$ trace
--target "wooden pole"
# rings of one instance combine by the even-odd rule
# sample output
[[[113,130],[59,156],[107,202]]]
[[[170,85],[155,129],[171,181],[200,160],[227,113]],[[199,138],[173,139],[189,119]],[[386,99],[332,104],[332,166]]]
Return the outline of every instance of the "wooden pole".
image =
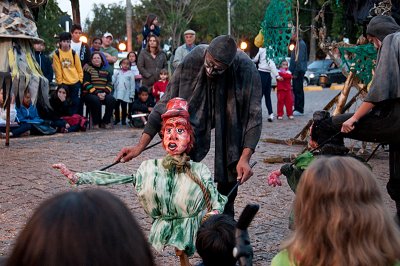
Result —
[[[346,81],[339,97],[338,100],[336,107],[332,115],[333,116],[337,115],[342,113],[343,106],[345,105],[351,88],[353,84],[354,80],[354,72],[350,71],[349,75],[347,77]]]

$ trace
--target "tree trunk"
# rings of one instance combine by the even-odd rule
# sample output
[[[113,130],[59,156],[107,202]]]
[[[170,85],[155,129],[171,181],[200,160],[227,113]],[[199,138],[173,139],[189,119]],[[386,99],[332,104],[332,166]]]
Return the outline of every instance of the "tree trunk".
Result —
[[[71,4],[73,20],[73,24],[81,24],[80,13],[79,4],[79,0],[71,0]]]
[[[127,39],[127,51],[130,52],[132,51],[132,9],[131,0],[126,0],[126,21]]]

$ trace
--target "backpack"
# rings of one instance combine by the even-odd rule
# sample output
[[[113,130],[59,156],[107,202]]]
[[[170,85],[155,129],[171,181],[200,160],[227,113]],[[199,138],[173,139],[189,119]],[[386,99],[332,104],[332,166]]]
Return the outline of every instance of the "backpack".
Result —
[[[72,49],[71,49],[73,57],[74,63],[75,66],[75,56],[76,52]],[[55,52],[55,53],[58,57],[60,61],[60,55],[59,50],[58,48]]]

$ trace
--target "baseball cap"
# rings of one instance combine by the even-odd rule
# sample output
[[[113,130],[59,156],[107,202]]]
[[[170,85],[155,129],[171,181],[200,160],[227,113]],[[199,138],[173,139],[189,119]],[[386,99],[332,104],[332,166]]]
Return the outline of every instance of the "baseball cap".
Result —
[[[184,33],[184,35],[190,34],[195,35],[196,34],[194,30],[188,29],[190,30],[186,30]]]
[[[105,33],[104,33],[103,37],[108,38],[106,37],[111,37],[113,40],[113,35],[111,33],[107,32]]]

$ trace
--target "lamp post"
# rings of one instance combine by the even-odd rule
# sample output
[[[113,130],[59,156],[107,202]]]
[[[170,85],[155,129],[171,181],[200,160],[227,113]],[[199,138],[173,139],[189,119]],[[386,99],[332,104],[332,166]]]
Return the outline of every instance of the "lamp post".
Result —
[[[228,28],[228,35],[231,35],[231,0],[227,0],[227,12]]]
[[[128,52],[132,51],[132,9],[131,0],[126,0],[126,21],[127,39],[127,50]]]

